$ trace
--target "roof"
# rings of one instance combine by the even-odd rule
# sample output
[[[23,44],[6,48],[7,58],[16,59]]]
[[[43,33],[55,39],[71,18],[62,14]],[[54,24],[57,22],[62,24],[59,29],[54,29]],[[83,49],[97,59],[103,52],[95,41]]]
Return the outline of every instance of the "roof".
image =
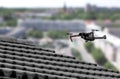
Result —
[[[31,28],[43,31],[46,31],[53,30],[51,31],[56,30],[65,30],[75,32],[77,32],[81,30],[85,30],[85,25],[83,21],[81,20],[48,20],[34,19],[21,19],[18,21],[18,25],[20,26],[29,29],[27,28]]]
[[[1,38],[0,36],[0,76],[1,76],[5,77],[6,72],[9,76],[7,74],[7,77],[16,78],[14,79],[19,79],[17,76],[19,76],[16,74],[21,74],[21,78],[20,79],[25,79],[29,79],[28,76],[33,77],[30,79],[120,79],[120,73],[117,71],[109,70],[95,64],[83,62],[84,61],[79,61],[73,57],[66,56],[55,54],[54,51],[45,49],[43,49],[30,43],[28,44],[25,43],[27,42],[21,42],[21,40],[17,40],[16,42],[13,38],[12,40],[8,39],[3,40],[2,36]]]

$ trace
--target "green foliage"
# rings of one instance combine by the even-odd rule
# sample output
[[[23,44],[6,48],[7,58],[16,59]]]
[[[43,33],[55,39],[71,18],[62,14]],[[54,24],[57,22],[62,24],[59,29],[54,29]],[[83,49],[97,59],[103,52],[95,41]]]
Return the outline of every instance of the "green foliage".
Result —
[[[104,65],[105,68],[110,69],[117,71],[117,70],[111,63],[107,61]]]
[[[0,27],[6,26],[6,23],[4,22],[2,23],[0,23]]]
[[[61,12],[57,14],[52,16],[53,17],[47,18],[45,19],[53,19],[51,20],[60,19],[65,19],[69,20],[73,19],[77,19],[90,20],[88,19],[92,20],[90,19],[95,20],[102,20],[109,19],[113,21],[118,20],[120,19],[120,14],[119,16],[120,12],[120,11],[112,11],[104,9],[97,11],[91,11],[85,12],[84,9],[78,9],[74,10],[70,12]],[[5,21],[8,20],[6,21],[11,20],[15,20],[16,18],[14,15],[15,12],[22,12],[29,11],[27,12],[32,11],[33,11],[33,9],[23,8],[16,9],[18,8],[14,9],[16,8],[0,8],[0,16],[3,16],[5,19]],[[40,11],[45,11],[45,9],[40,9]],[[14,22],[12,25],[15,24]],[[11,26],[11,23],[10,24]]]
[[[72,48],[72,55],[77,58],[77,59],[82,60],[82,58],[80,52],[77,50]]]
[[[120,24],[112,24],[113,27],[119,28],[120,26]]]
[[[0,27],[4,27],[2,26],[6,27],[5,26],[15,27],[17,25],[17,21],[15,20],[9,20],[7,21],[6,21],[2,23],[0,23]]]
[[[86,47],[87,51],[91,52],[91,53],[93,57],[99,65],[101,65],[105,67],[106,68],[114,70],[117,70],[105,57],[103,53],[99,48],[95,48],[93,44],[89,42],[90,43],[86,43],[85,45],[85,49]]]
[[[89,42],[85,44],[85,48],[86,48],[88,52],[90,52],[98,64],[103,65],[106,61],[106,59],[103,53],[100,49],[96,48],[95,47],[93,44],[94,43]]]
[[[93,43],[89,42],[87,43],[84,44],[84,45],[87,50],[87,51],[91,53],[93,48],[94,48],[94,47]]]
[[[6,21],[6,26],[16,26],[17,25],[17,21],[13,19],[14,20],[10,20]]]
[[[65,39],[69,36],[65,35],[68,33],[65,31],[48,31],[47,35],[51,38],[54,39]]]
[[[0,26],[16,26],[17,24],[17,19],[15,15],[15,12],[23,12],[33,10],[31,9],[30,9],[26,8],[28,9],[22,8],[15,8],[17,9],[13,8],[2,8],[1,6],[0,11],[0,16],[2,16],[4,18],[5,22],[0,24]]]
[[[57,14],[58,15],[54,15],[49,19],[55,19],[53,20],[58,19],[67,19],[68,20],[73,19],[77,19],[90,20],[104,20],[109,19],[113,21],[118,20],[120,19],[120,14],[119,16],[120,12],[120,11],[113,11],[105,10],[95,11],[91,11],[85,12],[84,10],[80,9],[78,10],[74,10],[73,12],[67,13],[63,13],[65,12],[61,13]]]
[[[50,19],[54,20],[57,19],[66,20],[70,20],[74,18],[76,16],[72,16],[72,14],[68,14],[64,13],[62,14],[58,14],[54,16],[53,15]]]
[[[45,45],[40,45],[40,47],[45,48],[50,48],[55,49],[55,45],[54,47],[53,43],[49,43],[51,42],[44,44]]]
[[[92,51],[92,54],[94,58],[99,65],[102,65],[107,61],[103,53],[100,49],[96,48],[95,47]]]
[[[43,37],[43,33],[41,31],[33,30],[31,31],[30,31],[26,34],[29,36],[37,38],[42,38]]]
[[[33,10],[31,9],[30,9],[26,8],[28,9],[22,8],[0,8],[0,15],[4,15],[2,16],[7,15],[14,14],[16,12],[23,12]]]
[[[2,26],[16,26],[17,24],[17,19],[13,17],[12,12],[8,11],[5,11],[5,13],[0,12],[0,15],[3,16],[3,17],[5,21],[5,22],[0,25]],[[3,12],[4,12],[4,11],[3,10]]]
[[[86,13],[85,14],[85,19],[89,19],[96,20],[97,17],[95,12],[88,12]]]

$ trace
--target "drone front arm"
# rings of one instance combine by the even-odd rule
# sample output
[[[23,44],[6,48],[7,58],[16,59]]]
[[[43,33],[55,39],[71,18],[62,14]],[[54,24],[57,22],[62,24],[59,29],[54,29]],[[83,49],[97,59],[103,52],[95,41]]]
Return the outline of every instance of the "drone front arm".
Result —
[[[106,39],[106,35],[102,36],[104,37],[93,37],[96,39]]]

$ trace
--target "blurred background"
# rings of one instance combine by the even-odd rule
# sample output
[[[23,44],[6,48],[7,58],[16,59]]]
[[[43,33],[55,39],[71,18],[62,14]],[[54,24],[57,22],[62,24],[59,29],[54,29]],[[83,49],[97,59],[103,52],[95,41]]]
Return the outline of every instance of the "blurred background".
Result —
[[[0,35],[4,36],[17,38],[21,39],[25,39],[29,41],[31,41],[35,44],[43,48],[45,48],[52,49],[56,51],[56,53],[65,55],[70,56],[76,57],[77,60],[93,63],[95,63],[109,69],[116,70],[120,71],[120,4],[120,0],[103,0],[105,1],[97,0],[0,0]],[[96,29],[100,31],[96,32],[95,31],[95,36],[99,36],[106,35],[108,39],[96,40],[93,42],[87,42],[87,43],[82,39],[79,37],[73,39],[73,42],[71,42],[68,35],[66,34],[69,32],[74,34],[78,34],[80,32],[89,32],[93,29]]]

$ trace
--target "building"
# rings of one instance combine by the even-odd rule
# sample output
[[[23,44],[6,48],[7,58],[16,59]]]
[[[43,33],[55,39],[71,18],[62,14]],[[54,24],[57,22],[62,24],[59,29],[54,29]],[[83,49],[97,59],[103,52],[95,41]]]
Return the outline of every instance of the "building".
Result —
[[[77,32],[84,31],[86,28],[84,22],[80,20],[68,20],[70,21],[66,20],[48,20],[34,19],[21,19],[23,20],[19,20],[18,23],[17,27],[13,29],[10,33],[7,34],[7,36],[11,36],[17,38],[26,38],[26,33],[29,29],[33,29],[43,31],[62,31],[60,30],[64,31],[73,32]]]
[[[13,28],[9,27],[0,27],[0,35],[4,35],[10,32],[10,30],[11,32]]]
[[[52,8],[54,9],[34,9],[30,11],[22,11],[24,12],[19,11],[14,13],[14,16],[19,19],[20,18],[24,18],[22,19],[27,18],[37,18],[50,17],[58,13],[60,11],[58,10],[55,8],[56,9]]]
[[[97,10],[97,6],[96,5],[86,4],[85,8],[84,9],[85,12],[95,12]]]
[[[14,30],[13,28],[11,32],[10,30],[10,32],[6,34],[6,36],[11,37],[19,38],[24,39],[26,38],[26,33],[28,29],[28,28],[23,27],[19,26],[15,27]]]
[[[32,44],[29,42],[17,39],[12,38],[0,37],[0,78],[11,79],[120,79],[120,73],[117,71],[115,71],[109,70],[95,64],[83,62],[84,61],[79,61],[73,57],[66,56],[60,55],[54,53],[55,51],[44,49],[41,48]]]
[[[105,32],[106,32],[111,35],[109,36],[111,37],[110,40],[111,41],[109,47],[111,47],[111,51],[110,49],[111,53],[110,55],[112,56],[109,56],[110,61],[114,62],[112,63],[116,65],[119,70],[120,70],[120,60],[119,62],[120,58],[120,53],[119,55],[120,51],[120,34],[119,36],[120,32],[120,28],[115,28],[111,27],[109,28],[105,28]]]
[[[4,21],[4,19],[1,15],[0,17],[0,23],[3,23]]]
[[[120,38],[120,28],[118,27],[119,28],[115,27],[106,27],[104,31],[108,33],[117,37]]]
[[[108,60],[119,70],[120,70],[120,60],[119,62],[120,58],[120,34],[119,36],[120,32],[120,29],[118,28],[107,27],[103,30],[105,31],[101,31],[99,28],[102,28],[100,26],[93,24],[89,24],[91,25],[87,25],[87,28],[90,30],[94,28],[97,29],[99,29],[100,31],[95,33],[96,36],[101,36],[106,35],[107,37],[107,39],[106,40],[102,39],[104,40],[100,39],[102,40],[95,40],[94,42],[95,46],[101,49]]]
[[[79,20],[48,20],[34,19],[25,19],[23,20],[19,20],[18,22],[18,26],[24,26],[22,27],[32,28],[43,31],[56,30],[66,30],[72,32],[78,32],[82,30],[85,30],[85,25],[83,21]]]

